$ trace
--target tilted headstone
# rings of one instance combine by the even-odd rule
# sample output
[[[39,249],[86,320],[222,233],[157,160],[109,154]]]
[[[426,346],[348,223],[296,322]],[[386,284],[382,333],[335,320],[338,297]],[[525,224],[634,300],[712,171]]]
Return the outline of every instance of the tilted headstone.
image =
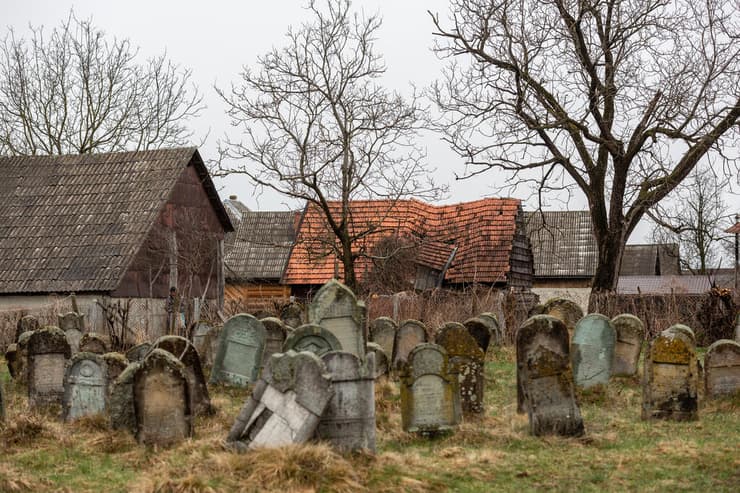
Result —
[[[298,352],[307,351],[315,354],[320,357],[326,353],[332,351],[339,351],[343,350],[340,342],[333,333],[322,327],[314,324],[307,324],[298,328],[288,335],[283,347],[283,353],[291,350]]]
[[[543,314],[553,316],[563,321],[568,331],[570,337],[572,337],[576,324],[584,315],[583,311],[579,305],[572,301],[564,298],[554,298],[547,301],[544,305],[544,310]]]
[[[323,355],[322,359],[331,377],[334,393],[322,415],[316,431],[317,438],[327,441],[341,451],[367,450],[374,453],[376,433],[374,378],[375,354],[371,353],[367,354],[364,362],[354,354],[341,351],[333,351]]]
[[[685,331],[667,329],[650,343],[644,361],[642,419],[651,419],[656,418],[680,421],[698,419],[697,389],[698,383],[698,364],[693,342]]]
[[[260,372],[262,357],[266,341],[266,330],[261,321],[251,315],[245,314],[238,314],[228,319],[224,325],[219,340],[219,347],[211,374],[210,383],[225,383],[242,387],[257,381]]]
[[[466,413],[483,413],[483,397],[485,384],[484,373],[484,366],[485,354],[466,327],[456,322],[448,322],[438,332],[435,339],[435,343],[443,347],[447,353],[449,363],[454,372],[458,374],[462,411]]]
[[[320,420],[334,392],[331,383],[331,379],[323,362],[314,353],[290,351],[273,355],[260,379],[238,415],[226,441],[228,447],[238,451],[243,451],[258,447],[276,447],[296,443],[304,443],[313,436]]]
[[[382,376],[387,375],[390,371],[390,358],[380,345],[373,342],[368,342],[366,346],[366,353],[374,353],[375,361],[375,367],[374,378],[376,379]]]
[[[136,435],[138,442],[146,445],[169,446],[179,442],[193,434],[193,427],[188,386],[184,365],[169,352],[159,349],[152,349],[138,367],[134,375],[133,389],[136,424]]]
[[[136,413],[134,403],[134,392],[133,387],[134,381],[134,377],[142,362],[135,361],[130,363],[118,377],[112,383],[109,400],[110,424],[112,429],[117,430],[127,430],[133,434],[136,434]]]
[[[287,329],[280,319],[273,317],[268,317],[261,320],[266,330],[266,343],[261,364],[261,368],[264,368],[272,355],[278,353],[282,352],[282,348],[287,336]]]
[[[397,325],[394,320],[388,317],[379,317],[371,322],[369,328],[369,340],[379,345],[388,356],[392,356],[397,329]]]
[[[405,364],[411,351],[418,345],[427,342],[427,332],[424,324],[415,320],[407,320],[400,323],[396,335],[394,346],[394,353],[392,356],[392,368],[399,371]]]
[[[32,408],[57,404],[61,405],[64,394],[64,379],[66,362],[71,356],[70,348],[63,331],[58,328],[49,326],[32,332],[28,341],[28,381],[29,403]]]
[[[79,344],[79,352],[88,352],[101,355],[107,353],[109,350],[106,340],[100,335],[93,333],[86,333],[81,337]]]
[[[528,413],[530,432],[536,436],[554,434],[564,436],[580,436],[584,433],[583,421],[575,396],[572,372],[570,366],[567,329],[561,320],[547,315],[537,315],[528,319],[516,332],[517,368],[517,380],[519,403]]]
[[[491,342],[495,345],[499,346],[504,343],[504,337],[503,330],[500,324],[496,315],[490,312],[484,312],[476,317],[481,320],[488,325],[490,330],[492,334],[492,338]]]
[[[207,366],[212,366],[213,356],[210,350],[211,346],[210,338],[213,332],[213,327],[202,321],[197,323],[193,331],[192,342],[196,349],[200,357],[202,365]]]
[[[493,333],[487,322],[480,318],[476,317],[466,320],[463,324],[469,333],[474,339],[483,352],[486,353],[491,341],[494,337]]]
[[[84,314],[73,312],[69,312],[57,316],[58,325],[61,330],[65,331],[73,329],[77,330],[81,332],[84,330]]]
[[[364,332],[364,317],[365,309],[363,304],[357,300],[353,292],[347,286],[334,279],[322,286],[309,306],[308,315],[309,323],[321,326],[334,334],[341,344],[343,351],[352,353],[362,358],[364,354],[366,340]]]
[[[104,359],[95,353],[81,352],[74,356],[68,361],[64,379],[63,419],[68,422],[82,417],[105,413],[107,404],[107,369]]]
[[[704,361],[705,395],[710,398],[737,394],[740,390],[740,343],[727,339],[720,339],[712,344],[708,349]]]
[[[112,391],[113,385],[115,381],[126,368],[129,363],[122,353],[112,352],[101,355],[106,365],[106,381],[107,395],[110,396]]]
[[[612,372],[616,342],[616,332],[609,319],[603,315],[596,313],[592,313],[582,318],[576,325],[571,342],[570,352],[575,385],[582,388],[588,388],[598,385],[607,385]]]
[[[306,319],[303,307],[299,303],[293,302],[284,307],[281,311],[279,317],[285,325],[292,328],[296,328],[306,323]]]
[[[143,342],[129,349],[125,354],[127,360],[131,362],[135,362],[142,361],[151,348],[151,343],[147,342]]]
[[[612,324],[616,332],[617,342],[615,348],[614,361],[612,369],[612,375],[617,376],[634,376],[637,372],[638,364],[644,338],[644,325],[640,319],[630,314],[620,314],[611,319]]]
[[[17,343],[21,334],[25,332],[30,332],[38,329],[40,326],[38,319],[35,317],[30,315],[26,315],[19,319],[16,326],[16,331],[15,336],[13,341]]]
[[[447,354],[443,347],[432,343],[424,343],[415,347],[409,354],[401,373],[401,396],[402,426],[405,431],[430,433],[452,429],[460,423],[462,416],[458,376],[449,363]]]
[[[167,335],[159,338],[153,344],[151,349],[160,349],[168,352],[174,356],[184,365],[184,369],[188,382],[188,392],[190,399],[190,408],[196,416],[211,413],[212,408],[204,374],[198,353],[193,344],[183,337],[172,335]]]

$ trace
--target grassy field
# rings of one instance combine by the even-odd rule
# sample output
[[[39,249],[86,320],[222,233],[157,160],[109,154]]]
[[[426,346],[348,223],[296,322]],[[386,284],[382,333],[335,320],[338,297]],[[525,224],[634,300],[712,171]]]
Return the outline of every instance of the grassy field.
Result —
[[[514,350],[505,348],[491,352],[487,365],[486,415],[465,421],[455,433],[431,440],[406,434],[400,428],[399,390],[394,382],[377,385],[378,455],[340,456],[323,443],[258,451],[241,456],[224,451],[220,445],[248,392],[219,387],[210,389],[217,414],[197,420],[195,437],[171,449],[159,450],[138,446],[131,436],[106,430],[104,419],[89,419],[65,425],[53,416],[28,412],[25,392],[10,382],[3,362],[0,376],[8,401],[6,423],[0,426],[0,491],[140,492],[291,491],[517,491],[738,491],[740,484],[740,398],[702,403],[699,422],[686,423],[640,421],[641,392],[638,378],[613,381],[607,389],[579,396],[587,434],[577,439],[530,437],[526,416],[516,414]]]

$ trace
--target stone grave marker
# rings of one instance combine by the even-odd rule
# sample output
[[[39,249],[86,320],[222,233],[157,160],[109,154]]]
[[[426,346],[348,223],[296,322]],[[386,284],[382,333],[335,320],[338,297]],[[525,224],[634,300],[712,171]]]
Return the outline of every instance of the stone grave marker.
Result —
[[[147,342],[143,342],[129,349],[125,354],[127,361],[133,362],[142,361],[151,348],[151,343]]]
[[[70,346],[71,353],[74,355],[80,351],[79,347],[83,336],[82,332],[74,328],[70,328],[64,332],[68,342]]]
[[[298,302],[291,302],[282,309],[279,317],[285,325],[294,329],[303,325],[306,323],[306,319],[303,307]]]
[[[210,339],[214,329],[208,324],[206,322],[200,321],[196,325],[193,331],[192,342],[200,357],[203,366],[212,366],[213,354],[210,354],[211,343]]]
[[[466,327],[456,322],[447,322],[438,332],[435,339],[435,343],[441,346],[446,350],[448,357],[448,362],[453,371],[458,374],[459,380],[460,401],[463,413],[483,413],[483,397],[485,382],[483,370],[484,366],[485,354]]]
[[[26,315],[19,319],[16,326],[16,331],[15,336],[13,341],[17,343],[21,334],[25,332],[31,332],[40,328],[39,320],[35,317],[30,315]]]
[[[603,315],[595,313],[586,316],[577,322],[571,341],[570,352],[575,385],[582,388],[588,388],[598,385],[607,385],[612,372],[616,342],[616,332],[609,319]]]
[[[142,363],[137,361],[130,363],[118,377],[112,383],[109,400],[110,425],[113,430],[126,430],[134,434],[136,433],[136,415],[134,403],[134,392],[133,388],[135,375]]]
[[[354,354],[341,351],[332,351],[323,355],[322,359],[331,378],[334,393],[322,415],[316,431],[316,437],[329,442],[336,448],[345,452],[365,450],[375,453],[376,429],[374,383],[375,367],[375,353],[367,354],[364,362]]]
[[[19,356],[18,347],[17,343],[9,344],[4,355],[9,374],[12,379],[18,379],[18,363]]]
[[[376,379],[382,376],[390,374],[390,359],[381,346],[373,342],[368,342],[366,346],[366,353],[374,353],[375,361],[375,369],[374,378]]]
[[[110,396],[112,391],[113,385],[115,381],[126,368],[128,366],[128,362],[122,353],[111,352],[103,355],[102,356],[106,366],[106,387],[107,395]]]
[[[334,278],[320,288],[309,307],[308,313],[309,323],[321,326],[331,332],[339,340],[343,351],[352,353],[362,358],[364,354],[366,340],[364,332],[364,304],[358,301],[352,291]]]
[[[6,360],[9,367],[9,371],[14,380],[23,383],[27,383],[28,379],[28,343],[33,332],[27,331],[20,335],[16,344],[16,351],[15,356],[11,354],[12,360],[6,355]]]
[[[474,339],[483,352],[486,353],[490,343],[493,338],[493,333],[487,322],[480,318],[476,317],[466,320],[463,324],[469,333]]]
[[[572,337],[576,324],[584,315],[583,311],[579,305],[572,301],[564,298],[554,298],[548,300],[544,305],[544,309],[543,314],[553,316],[563,321],[568,331],[570,337]]]
[[[109,351],[107,341],[101,336],[94,333],[87,333],[81,336],[79,343],[79,352],[88,352],[101,355],[106,353]]]
[[[147,355],[137,368],[134,374],[133,390],[137,440],[144,445],[171,446],[193,435],[193,428],[187,379],[184,365],[169,352],[154,348]]]
[[[82,332],[84,329],[84,315],[79,313],[73,312],[69,312],[57,316],[58,323],[58,327],[65,332],[73,329]]]
[[[404,366],[411,351],[418,345],[427,342],[427,332],[424,324],[415,320],[407,320],[400,323],[397,331],[394,346],[394,353],[392,356],[392,369],[399,370]]]
[[[298,328],[287,337],[283,347],[283,352],[290,350],[297,352],[307,351],[315,354],[320,357],[324,354],[331,351],[339,351],[343,350],[340,342],[333,333],[322,327],[314,324],[307,324]]]
[[[167,335],[159,338],[152,344],[152,349],[160,349],[169,352],[183,364],[185,373],[188,383],[188,392],[190,400],[189,408],[192,410],[194,416],[212,413],[212,408],[204,374],[198,353],[193,344],[185,338],[174,335]]]
[[[289,444],[306,442],[313,436],[321,418],[333,394],[331,378],[320,358],[313,353],[289,351],[273,355],[269,361],[265,371],[241,410],[226,440],[226,446],[240,452],[259,447],[278,447]]]
[[[273,317],[268,317],[261,320],[266,330],[266,342],[260,367],[264,368],[272,355],[281,352],[287,336],[287,329],[280,319]]]
[[[219,345],[209,383],[225,383],[237,386],[244,387],[251,383],[256,382],[259,376],[261,363],[266,341],[266,330],[261,321],[251,315],[245,314],[238,314],[228,319],[224,325],[219,340]]]
[[[617,340],[615,348],[614,359],[612,370],[612,375],[625,377],[636,375],[638,364],[644,338],[644,326],[641,320],[633,315],[629,314],[621,314],[612,318],[612,324],[615,329]]]
[[[657,338],[650,342],[644,362],[642,419],[652,419],[656,418],[680,421],[698,419],[697,389],[698,383],[698,364],[693,342],[686,332],[680,329],[678,330],[665,330]]]
[[[104,359],[95,353],[80,352],[74,356],[68,361],[64,378],[63,421],[71,421],[81,417],[105,413],[107,398],[107,369]]]
[[[727,339],[720,339],[712,344],[708,349],[704,361],[705,394],[708,398],[712,398],[737,394],[740,390],[740,343]]]
[[[445,349],[437,344],[423,343],[411,350],[401,373],[401,394],[402,426],[405,431],[431,433],[452,429],[460,423],[462,413],[461,408],[458,376],[451,367]]]
[[[482,321],[487,324],[492,334],[492,338],[491,342],[495,345],[499,346],[504,343],[504,336],[503,331],[496,315],[490,312],[484,312],[476,317]]]
[[[394,320],[388,317],[379,317],[371,322],[369,328],[369,340],[377,344],[382,348],[386,355],[391,356],[393,355],[394,345],[397,329],[397,325]]]
[[[672,333],[676,333],[683,334],[687,339],[692,344],[695,349],[696,345],[696,338],[693,330],[689,327],[685,325],[681,324],[675,324],[665,330]]]
[[[63,331],[56,327],[50,326],[32,332],[28,341],[28,379],[29,405],[33,408],[57,404],[61,406],[64,394],[64,379],[66,362],[71,356],[70,348]]]

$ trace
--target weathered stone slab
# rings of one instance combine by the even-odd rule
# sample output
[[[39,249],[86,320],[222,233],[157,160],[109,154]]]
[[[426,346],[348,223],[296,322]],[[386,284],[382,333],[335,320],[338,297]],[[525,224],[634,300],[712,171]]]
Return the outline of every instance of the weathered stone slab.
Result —
[[[353,292],[346,286],[334,278],[319,289],[309,308],[308,313],[309,323],[321,326],[333,334],[339,341],[342,347],[342,351],[349,352],[363,358],[364,354],[366,339],[364,332],[364,315],[365,311],[364,304],[358,301]]]
[[[446,350],[451,368],[459,377],[459,388],[462,411],[466,413],[483,413],[483,397],[485,384],[484,373],[484,366],[485,354],[466,327],[456,322],[447,322],[438,332],[435,339],[435,343],[441,346]]]
[[[65,331],[65,335],[70,346],[71,354],[76,354],[80,351],[79,347],[83,336],[82,332],[74,328],[72,328]]]
[[[73,329],[82,332],[84,331],[84,314],[73,312],[69,312],[57,316],[58,324],[59,328],[64,331],[71,330]]]
[[[630,314],[621,314],[612,318],[612,324],[616,332],[617,342],[615,347],[614,360],[612,371],[612,375],[617,376],[632,376],[636,374],[640,355],[644,338],[644,325],[640,319]]]
[[[136,424],[136,436],[139,443],[167,447],[175,444],[193,435],[193,428],[187,380],[184,365],[169,352],[159,349],[152,349],[138,367],[134,375],[133,389]]]
[[[369,340],[377,344],[382,348],[386,355],[392,356],[393,354],[395,340],[397,329],[397,325],[394,320],[388,317],[379,317],[371,322],[369,328]]]
[[[269,361],[265,371],[237,417],[226,441],[226,446],[240,452],[259,447],[276,447],[296,443],[304,443],[313,436],[320,420],[333,394],[331,379],[323,362],[314,353],[289,351],[273,355]]]
[[[415,320],[407,320],[400,323],[399,327],[396,333],[396,337],[394,345],[394,353],[392,357],[392,365],[394,370],[399,370],[404,366],[411,351],[418,345],[427,342],[427,332],[424,324]]]
[[[28,343],[33,332],[27,331],[20,335],[16,344],[16,353],[13,360],[7,359],[9,370],[14,380],[24,384],[28,382]]]
[[[66,362],[72,355],[64,333],[58,328],[49,326],[32,332],[28,341],[28,380],[29,404],[31,408],[52,405],[62,405],[64,393],[64,379]]]
[[[96,354],[85,352],[80,352],[68,361],[65,374],[64,383],[63,419],[68,422],[81,417],[105,413],[107,405],[107,369],[104,359]]]
[[[114,382],[126,368],[129,362],[128,362],[123,353],[111,352],[103,355],[102,357],[106,366],[106,388],[107,396],[110,397]]]
[[[584,316],[577,324],[572,339],[570,351],[575,385],[582,388],[588,388],[597,385],[608,385],[612,370],[616,340],[616,332],[609,319],[603,315],[596,313]]]
[[[136,433],[136,413],[134,403],[134,392],[133,387],[134,381],[134,377],[142,362],[135,361],[130,363],[118,377],[112,383],[109,400],[110,424],[112,429],[117,430],[126,430],[134,434]]]
[[[682,334],[691,345],[695,348],[696,346],[696,338],[694,333],[692,329],[686,325],[680,324],[675,324],[664,331],[671,333]]]
[[[266,330],[266,343],[261,364],[261,368],[264,368],[272,355],[281,352],[287,336],[287,329],[280,319],[273,317],[268,317],[261,320]]]
[[[374,378],[376,379],[390,373],[390,359],[381,346],[373,342],[368,342],[366,346],[366,353],[374,353],[375,359],[375,369]]]
[[[484,312],[476,317],[481,320],[488,325],[492,335],[491,341],[494,345],[499,346],[504,343],[504,335],[503,330],[500,324],[496,315],[490,312]]]
[[[564,436],[581,436],[584,431],[583,422],[574,392],[573,377],[570,366],[567,329],[561,320],[547,315],[537,315],[528,319],[516,332],[518,404],[528,412],[531,434],[538,436],[553,434]]]
[[[543,314],[553,316],[563,321],[568,331],[570,337],[572,337],[574,331],[577,323],[584,315],[583,311],[578,304],[570,300],[563,298],[554,298],[547,301],[544,305],[544,309]]]
[[[476,317],[466,320],[463,324],[470,334],[475,340],[479,347],[486,353],[491,341],[495,338],[492,330],[488,323],[480,318]]]
[[[200,357],[202,364],[206,366],[210,365],[207,354],[210,348],[209,337],[213,329],[212,326],[202,321],[196,324],[193,330],[192,341]]]
[[[4,356],[10,377],[17,380],[18,374],[18,361],[19,355],[18,348],[16,342],[8,345]]]
[[[190,399],[190,408],[195,415],[211,414],[212,408],[204,374],[198,353],[193,344],[183,337],[172,335],[167,335],[161,337],[154,342],[152,349],[160,349],[169,352],[183,364],[185,373],[188,383],[188,392]]]
[[[135,362],[142,361],[151,348],[151,343],[147,342],[143,342],[129,349],[125,354],[127,360],[131,362]]]
[[[282,309],[279,317],[283,322],[287,326],[294,329],[299,327],[305,324],[307,320],[303,306],[296,302],[291,302]]]
[[[401,391],[402,425],[404,431],[430,433],[452,429],[460,423],[462,412],[461,407],[458,375],[454,371],[449,363],[445,349],[437,344],[424,343],[415,347],[409,354],[401,373]]]
[[[81,336],[79,343],[79,352],[88,352],[101,355],[107,353],[109,350],[107,342],[102,336],[94,333],[87,333]]]
[[[322,359],[331,377],[334,393],[322,415],[316,431],[316,437],[329,442],[334,447],[344,452],[363,450],[375,453],[376,428],[374,391],[375,353],[367,354],[364,362],[354,354],[340,351],[333,351],[323,355]]]
[[[339,351],[343,350],[340,342],[333,333],[315,324],[307,324],[298,328],[289,335],[286,340],[283,347],[283,353],[291,350],[298,352],[308,351],[315,354],[320,357],[326,353],[332,351]]]
[[[708,398],[713,398],[721,396],[736,395],[740,390],[740,343],[727,339],[721,339],[710,345],[706,354],[704,362],[705,394]]]
[[[266,330],[261,321],[251,315],[245,314],[239,314],[228,319],[223,328],[219,340],[219,347],[211,374],[210,383],[224,383],[243,387],[257,381],[266,341]]]
[[[698,383],[698,364],[693,343],[685,331],[680,329],[666,330],[650,343],[645,359],[645,365],[643,377],[643,392],[642,419],[665,419],[681,421],[698,419],[697,389]]]
[[[35,317],[30,315],[26,315],[19,319],[16,325],[16,331],[15,336],[13,341],[17,343],[19,339],[21,334],[25,332],[31,332],[40,328],[39,320]]]

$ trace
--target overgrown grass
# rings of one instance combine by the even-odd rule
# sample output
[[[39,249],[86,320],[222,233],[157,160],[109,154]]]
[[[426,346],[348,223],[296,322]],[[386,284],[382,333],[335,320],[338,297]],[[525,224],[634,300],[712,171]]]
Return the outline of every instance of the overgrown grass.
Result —
[[[6,423],[0,427],[0,491],[151,492],[289,491],[413,491],[530,491],[534,490],[577,491],[736,491],[740,480],[740,398],[703,403],[697,423],[645,422],[640,419],[641,391],[638,378],[618,379],[605,388],[580,395],[587,435],[578,439],[530,437],[526,415],[517,415],[513,349],[493,349],[486,367],[486,414],[466,420],[454,434],[428,439],[404,433],[401,428],[398,384],[384,380],[376,386],[377,403],[378,453],[374,456],[362,454],[342,456],[323,443],[236,454],[225,451],[220,445],[248,392],[220,387],[210,388],[217,413],[196,421],[196,437],[165,451],[140,446],[126,433],[109,431],[95,418],[65,425],[53,416],[28,412],[25,392],[0,373],[0,380],[5,386],[8,405]]]

